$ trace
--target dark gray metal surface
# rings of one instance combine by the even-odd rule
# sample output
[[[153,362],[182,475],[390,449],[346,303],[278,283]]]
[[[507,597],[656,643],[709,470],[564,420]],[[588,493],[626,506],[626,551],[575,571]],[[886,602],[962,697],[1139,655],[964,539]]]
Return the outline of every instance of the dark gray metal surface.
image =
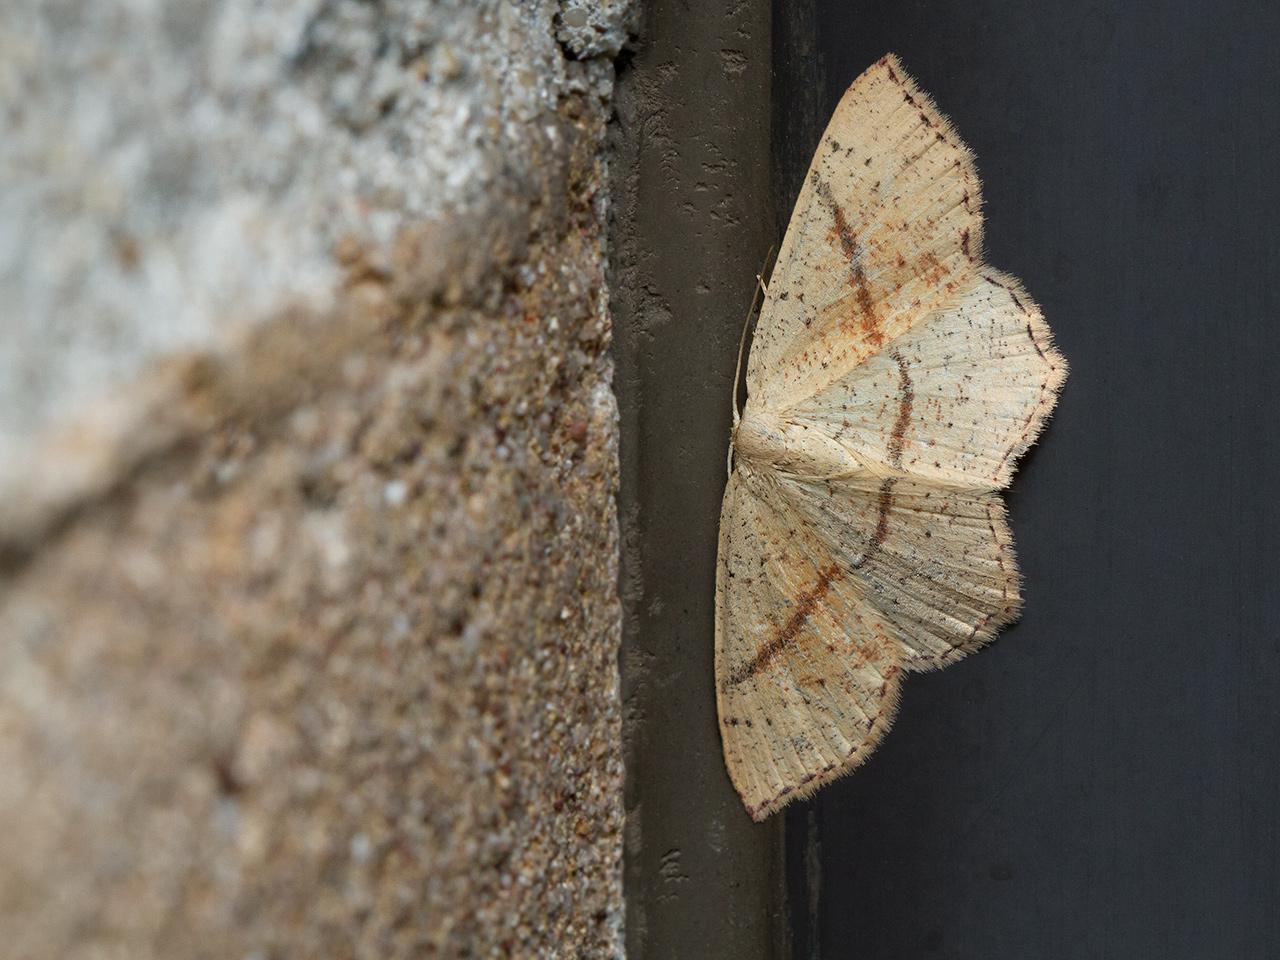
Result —
[[[614,135],[611,282],[616,329],[617,387],[622,419],[620,512],[623,524],[625,623],[623,678],[628,763],[626,877],[628,955],[633,958],[765,958],[783,955],[785,932],[782,887],[781,819],[755,826],[730,786],[721,756],[713,689],[713,601],[718,515],[724,483],[733,373],[739,332],[774,231],[770,186],[769,9],[765,0],[687,4],[658,0],[647,5],[640,46],[621,73]]]
[[[1280,955],[1280,596],[1276,588],[1280,534],[1280,442],[1275,421],[1280,385],[1280,12],[1260,2],[1134,4],[1123,2],[836,3],[818,2],[814,30],[826,75],[820,123],[854,76],[888,49],[897,51],[975,151],[985,186],[988,260],[1020,277],[1040,303],[1073,368],[1057,416],[1014,480],[1010,503],[1028,603],[1021,623],[960,665],[908,681],[897,726],[867,766],[787,815],[797,958],[1272,958]],[[776,112],[809,96],[813,66],[788,54],[779,45]],[[778,143],[780,206],[787,209],[820,131],[815,122],[802,149]]]

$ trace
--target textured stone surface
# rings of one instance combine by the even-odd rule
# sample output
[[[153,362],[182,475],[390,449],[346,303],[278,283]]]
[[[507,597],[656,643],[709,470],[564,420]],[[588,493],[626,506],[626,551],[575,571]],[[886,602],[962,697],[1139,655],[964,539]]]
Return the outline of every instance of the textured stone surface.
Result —
[[[615,56],[621,51],[629,36],[635,30],[638,6],[628,0],[564,0],[557,21],[558,37],[568,53],[574,57]]]
[[[75,415],[87,400],[133,375],[156,353],[210,343],[229,327],[262,321],[287,297],[319,309],[330,305],[336,274],[332,251],[351,236],[383,256],[400,229],[424,220],[481,219],[532,187],[531,142],[549,135],[545,120],[569,78],[570,65],[556,41],[557,3],[476,3],[465,0],[103,0],[11,0],[0,18],[0,371],[0,461],[41,425]],[[574,55],[615,51],[622,34],[611,19],[609,30]]]
[[[616,422],[603,272],[601,150],[614,67],[558,45],[556,4],[485,6],[420,2],[31,3],[0,24],[0,79],[7,112],[0,207],[0,279],[5,335],[0,357],[10,458],[0,501],[0,956],[16,957],[612,956],[621,950],[621,773],[617,668]]]

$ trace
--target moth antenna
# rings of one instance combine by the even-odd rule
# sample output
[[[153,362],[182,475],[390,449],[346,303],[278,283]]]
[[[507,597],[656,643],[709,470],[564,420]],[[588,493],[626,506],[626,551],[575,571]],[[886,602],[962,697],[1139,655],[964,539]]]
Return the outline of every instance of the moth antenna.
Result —
[[[762,295],[767,298],[768,290],[762,276],[763,271],[773,254],[775,247],[771,246],[765,258],[761,273],[756,274],[757,282],[751,303],[743,324],[740,340],[731,398],[732,421],[735,436],[740,419],[737,401],[746,336],[751,320]],[[727,473],[732,474],[733,458],[733,443],[731,439],[727,453]]]
[[[742,360],[745,348],[745,340],[752,316],[760,299],[760,288],[758,284],[753,293],[753,297],[742,327],[732,392],[731,401],[733,426],[735,430],[740,421],[740,414],[737,401],[741,375]]]
[[[738,409],[737,400],[746,337],[750,324],[752,315],[760,302],[762,294],[767,299],[768,289],[762,275],[764,270],[773,254],[775,247],[771,246],[766,256],[761,272],[756,275],[757,283],[750,306],[745,318],[741,333],[731,401],[732,413],[732,421],[735,429],[740,421],[740,414]]]
[[[733,467],[734,438],[740,421],[740,415],[737,401],[746,334],[754,311],[760,296],[760,287],[757,285],[741,331],[738,355],[733,384],[731,398],[732,419],[733,429],[727,452],[727,474],[731,476]]]

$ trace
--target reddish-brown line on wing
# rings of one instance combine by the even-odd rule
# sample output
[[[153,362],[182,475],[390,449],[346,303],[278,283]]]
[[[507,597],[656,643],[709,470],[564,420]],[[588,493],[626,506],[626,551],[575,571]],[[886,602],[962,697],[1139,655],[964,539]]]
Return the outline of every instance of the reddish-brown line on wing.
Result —
[[[890,465],[895,468],[901,468],[906,431],[910,423],[914,399],[914,392],[907,362],[899,352],[892,355],[899,369],[900,404],[898,414],[891,434],[888,450]],[[858,566],[862,566],[878,552],[887,537],[889,514],[894,504],[893,488],[896,482],[896,478],[886,478],[881,484],[879,489],[877,522],[870,546]]]
[[[887,536],[888,522],[888,515],[894,504],[893,489],[896,479],[890,478],[883,481],[879,489],[877,524],[872,538],[871,545],[858,566],[862,566],[879,550]]]
[[[850,225],[843,209],[836,201],[828,183],[815,171],[812,178],[814,189],[831,210],[834,223],[834,230],[843,254],[850,263],[848,283],[853,288],[854,298],[860,314],[859,326],[869,341],[876,345],[883,343],[884,337],[879,327],[880,319],[876,312],[861,261],[856,234]]]
[[[840,576],[839,568],[832,565],[823,569],[814,588],[801,594],[787,623],[769,640],[761,646],[754,657],[730,676],[728,685],[735,685],[760,672],[798,635],[817,606],[829,591],[831,582]],[[906,429],[909,425],[914,399],[914,392],[907,362],[900,353],[894,353],[893,357],[899,369],[901,398],[898,414],[890,440],[889,457],[892,466],[900,469]],[[878,494],[876,526],[867,549],[853,565],[856,569],[862,567],[878,553],[887,537],[889,516],[894,504],[893,488],[897,482],[895,478],[888,478],[881,482]]]
[[[828,593],[833,582],[842,576],[839,568],[830,564],[819,572],[819,577],[814,587],[801,593],[797,599],[788,621],[767,641],[759,648],[755,656],[731,675],[728,684],[735,685],[761,672],[802,630],[810,617]]]
[[[901,469],[903,452],[905,444],[905,434],[910,422],[914,398],[913,387],[906,359],[898,352],[892,354],[899,371],[900,404],[898,414],[891,434],[888,450],[890,465]]]

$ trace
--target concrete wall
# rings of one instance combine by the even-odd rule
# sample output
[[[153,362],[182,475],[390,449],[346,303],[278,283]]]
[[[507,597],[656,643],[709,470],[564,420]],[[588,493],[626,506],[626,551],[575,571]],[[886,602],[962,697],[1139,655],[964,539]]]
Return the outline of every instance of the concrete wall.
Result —
[[[612,956],[621,948],[621,755],[617,664],[617,437],[604,268],[602,147],[618,51],[631,25],[625,4],[316,0],[15,0],[0,21],[0,857],[0,955],[15,957]]]

